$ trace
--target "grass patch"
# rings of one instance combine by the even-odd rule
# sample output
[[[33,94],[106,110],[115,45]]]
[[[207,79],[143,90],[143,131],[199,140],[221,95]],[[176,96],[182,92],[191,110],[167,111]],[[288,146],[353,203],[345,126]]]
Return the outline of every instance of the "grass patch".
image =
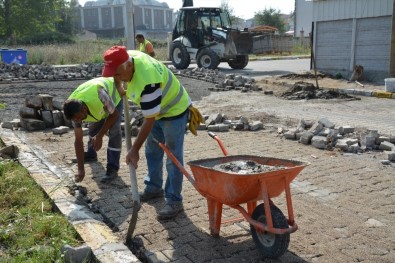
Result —
[[[103,63],[103,55],[105,51],[112,46],[117,45],[125,45],[118,40],[99,39],[101,40],[90,40],[78,41],[72,44],[66,44],[34,45],[30,45],[18,47],[27,50],[27,63],[31,65],[37,64],[38,65],[42,64],[57,65],[93,63]],[[154,40],[153,43],[156,54],[156,58],[161,61],[167,60],[167,43]]]
[[[81,244],[81,240],[78,234],[73,227],[62,214],[54,211],[51,201],[36,183],[29,175],[27,170],[17,162],[13,161],[0,161],[0,254],[1,262],[64,262],[60,249],[65,244],[72,246],[77,246]]]

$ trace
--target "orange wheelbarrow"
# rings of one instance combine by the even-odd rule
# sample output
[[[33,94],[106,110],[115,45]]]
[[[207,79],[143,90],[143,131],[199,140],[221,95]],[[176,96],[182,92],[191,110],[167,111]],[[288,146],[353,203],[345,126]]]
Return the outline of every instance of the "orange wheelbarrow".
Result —
[[[290,188],[290,183],[309,163],[298,161],[248,155],[233,155],[229,156],[221,140],[214,133],[209,132],[210,136],[218,142],[225,157],[202,159],[188,162],[193,175],[192,177],[164,144],[156,141],[197,190],[202,195],[207,199],[210,231],[212,236],[219,237],[220,228],[221,224],[237,222],[244,220],[248,221],[253,239],[258,249],[267,258],[277,258],[284,254],[288,248],[290,240],[290,234],[296,231],[298,227],[294,219]],[[275,167],[269,171],[255,173],[241,174],[219,170],[218,165],[234,162],[252,162],[262,165]],[[242,214],[242,218],[231,219],[221,222],[223,204],[236,209]],[[287,219],[280,209],[273,203],[271,199],[280,195],[285,189],[288,217]],[[263,200],[262,204],[256,205],[259,200]],[[246,204],[247,210],[240,205]]]

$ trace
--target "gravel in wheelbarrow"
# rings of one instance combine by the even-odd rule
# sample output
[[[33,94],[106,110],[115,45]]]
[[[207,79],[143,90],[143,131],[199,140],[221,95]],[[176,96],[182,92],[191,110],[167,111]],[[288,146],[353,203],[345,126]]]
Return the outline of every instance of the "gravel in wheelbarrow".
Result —
[[[298,161],[268,157],[248,155],[233,155],[224,157],[201,159],[188,162],[196,183],[195,187],[203,196],[212,198],[224,204],[231,206],[248,202],[262,200],[262,183],[266,184],[268,191],[269,199],[278,196],[285,190],[285,185],[290,183],[308,163]],[[286,184],[283,184],[284,180],[286,180]]]

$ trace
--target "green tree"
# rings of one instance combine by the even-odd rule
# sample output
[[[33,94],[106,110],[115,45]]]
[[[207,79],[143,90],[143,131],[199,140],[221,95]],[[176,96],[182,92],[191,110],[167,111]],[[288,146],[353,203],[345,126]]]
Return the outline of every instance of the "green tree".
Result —
[[[280,33],[284,33],[285,31],[285,22],[281,16],[280,11],[272,8],[267,9],[266,7],[263,11],[259,11],[255,13],[254,19],[256,25],[265,25],[272,26],[278,28],[278,29]]]
[[[221,3],[220,7],[222,10],[226,10],[228,13],[229,14],[232,25],[236,25],[240,24],[243,20],[235,15],[234,9],[230,6],[227,0],[222,0]]]
[[[66,34],[72,34],[71,26],[67,24],[71,24],[70,15],[70,5],[68,1],[64,0],[0,0],[0,37],[6,40],[13,40],[14,45],[18,39],[32,37],[38,34],[58,32]]]

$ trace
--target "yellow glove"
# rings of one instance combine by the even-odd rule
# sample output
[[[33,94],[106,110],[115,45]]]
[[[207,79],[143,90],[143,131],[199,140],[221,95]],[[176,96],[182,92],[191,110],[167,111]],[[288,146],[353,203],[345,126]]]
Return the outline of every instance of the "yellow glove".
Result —
[[[204,119],[199,110],[191,105],[189,108],[189,113],[190,111],[189,118],[189,123],[188,127],[191,132],[196,136],[197,134],[197,129],[200,123],[204,123]]]

